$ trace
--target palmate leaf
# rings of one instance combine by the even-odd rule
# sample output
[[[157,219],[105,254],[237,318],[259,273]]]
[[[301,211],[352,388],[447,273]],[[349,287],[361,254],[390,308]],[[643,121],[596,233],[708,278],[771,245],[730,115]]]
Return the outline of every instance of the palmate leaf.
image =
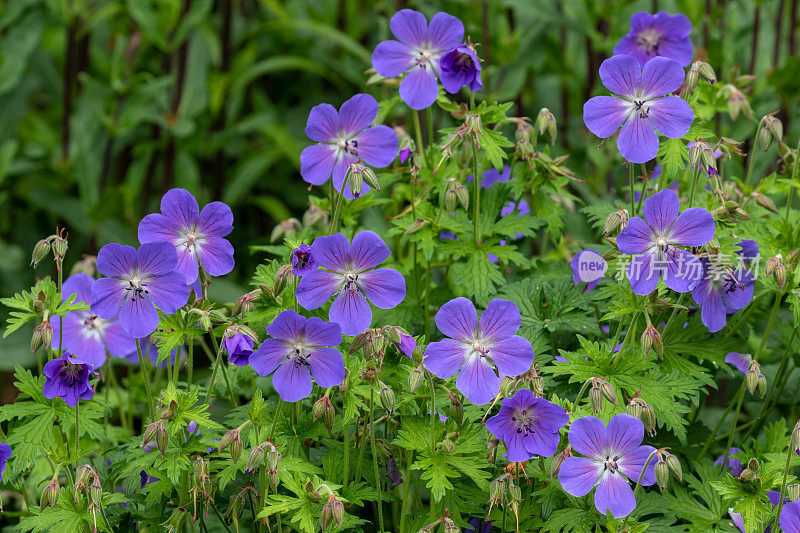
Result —
[[[45,277],[37,282],[35,286],[29,291],[24,291],[7,298],[0,298],[0,303],[12,309],[7,320],[8,325],[3,334],[4,338],[18,329],[30,320],[43,316],[44,308],[36,309],[35,305],[38,301],[40,305],[46,303],[48,312],[50,317],[62,316],[71,311],[89,310],[89,306],[83,302],[75,302],[76,294],[71,295],[66,301],[62,302],[57,286],[50,277]]]
[[[757,478],[750,483],[743,483],[729,474],[725,474],[721,479],[710,483],[724,499],[732,503],[733,511],[742,514],[746,531],[762,531],[766,526],[769,520],[773,515],[773,507],[767,495],[774,482],[774,476]]]

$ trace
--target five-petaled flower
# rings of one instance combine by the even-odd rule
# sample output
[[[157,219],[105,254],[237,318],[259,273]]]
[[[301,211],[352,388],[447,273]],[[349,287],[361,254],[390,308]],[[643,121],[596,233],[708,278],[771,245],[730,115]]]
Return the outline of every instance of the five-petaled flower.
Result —
[[[480,62],[474,48],[465,44],[461,44],[448,52],[442,57],[440,62],[441,70],[440,76],[442,85],[448,93],[455,94],[464,86],[468,86],[472,92],[482,89],[481,68]]]
[[[306,244],[300,244],[298,247],[294,248],[292,255],[292,273],[297,276],[301,276],[316,269],[316,262],[311,252],[311,247]]]
[[[44,397],[50,399],[60,396],[68,406],[74,407],[80,399],[92,399],[94,392],[89,380],[93,373],[92,368],[84,359],[73,355],[65,351],[62,356],[45,364],[43,368],[43,373],[46,378],[43,389]]]
[[[61,348],[79,356],[94,367],[100,367],[106,360],[106,350],[111,356],[123,358],[137,351],[134,338],[128,334],[117,319],[106,320],[95,315],[89,311],[72,311],[63,316],[62,321],[56,319],[52,320],[53,332],[52,348],[57,349],[59,344],[59,334],[61,329]],[[76,294],[75,301],[92,305],[92,293],[91,289],[94,279],[86,273],[79,273],[69,277],[64,281],[62,289],[62,298],[65,302],[72,294]],[[59,324],[63,321],[63,331]]]
[[[657,154],[659,145],[658,132],[668,138],[679,138],[686,135],[694,118],[693,110],[685,100],[669,94],[679,88],[684,79],[684,71],[676,61],[661,57],[654,58],[642,67],[635,58],[623,55],[616,55],[602,62],[598,73],[604,86],[617,96],[595,96],[584,104],[584,121],[588,129],[597,136],[607,139],[619,130],[617,144],[621,154],[628,162],[643,163],[653,159]]]
[[[407,72],[400,85],[399,92],[401,98],[410,108],[418,110],[427,108],[435,102],[438,92],[436,76],[441,76],[440,63],[442,56],[462,43],[464,32],[464,26],[460,20],[444,12],[436,13],[428,24],[424,15],[420,12],[408,9],[401,9],[390,19],[390,27],[397,40],[387,40],[378,44],[372,55],[372,64],[378,74],[385,77],[395,77]]]
[[[643,12],[637,12],[630,18],[630,32],[620,40],[614,49],[614,54],[622,54],[636,58],[642,66],[650,60],[656,57],[665,57],[676,61],[682,66],[687,66],[693,58],[693,47],[689,37],[692,30],[692,25],[689,19],[683,14],[670,15],[662,10],[654,14]]]
[[[632,217],[617,238],[617,245],[621,253],[634,255],[626,271],[634,293],[640,295],[650,294],[656,288],[659,278],[662,274],[667,287],[678,292],[689,292],[702,280],[702,264],[695,255],[676,246],[702,246],[714,237],[715,223],[712,216],[707,210],[697,207],[690,208],[680,213],[680,203],[677,194],[669,189],[665,189],[644,200],[643,212],[644,218]]]
[[[627,516],[634,510],[636,502],[631,484],[637,482],[645,464],[655,448],[641,444],[644,434],[644,425],[639,419],[627,414],[619,414],[610,419],[607,428],[600,419],[592,416],[583,417],[572,422],[569,432],[569,441],[573,450],[588,457],[567,457],[561,465],[559,472],[559,481],[566,492],[577,497],[585,496],[597,485],[594,500],[596,509],[604,516],[609,510],[615,518]],[[656,483],[654,468],[656,461],[654,456],[649,462],[642,480],[642,487]]]
[[[274,373],[272,382],[275,389],[284,401],[295,402],[309,396],[312,390],[312,376],[320,387],[332,387],[341,384],[345,376],[345,368],[342,354],[334,346],[341,344],[341,331],[338,324],[325,322],[317,317],[307,319],[292,310],[285,310],[278,315],[272,324],[266,327],[266,332],[272,337],[266,339],[250,357],[250,364],[257,373],[264,376]]]
[[[106,276],[93,282],[91,311],[100,318],[109,319],[118,317],[125,331],[135,338],[146,337],[158,327],[159,319],[157,308],[166,314],[173,314],[189,300],[189,289],[185,276],[175,270],[178,262],[176,248],[168,242],[160,241],[143,244],[138,249],[113,243],[103,247],[97,255],[97,271]]]
[[[301,153],[301,175],[306,182],[315,185],[322,185],[332,177],[334,188],[338,191],[342,190],[345,178],[351,165],[361,160],[368,165],[378,168],[385,167],[392,163],[398,154],[398,138],[393,129],[384,125],[370,126],[378,114],[378,103],[370,94],[357,94],[342,104],[338,112],[331,104],[321,104],[313,107],[309,115],[305,132],[310,139],[318,143],[307,147]],[[344,187],[343,192],[348,199],[353,197],[349,187]]]
[[[521,325],[521,316],[518,308],[513,302],[502,299],[493,299],[482,314],[479,323],[476,310],[472,302],[466,298],[458,297],[444,304],[436,314],[435,319],[438,329],[448,338],[428,344],[423,360],[426,368],[439,378],[446,379],[458,373],[455,385],[474,405],[482,405],[492,400],[499,392],[501,379],[497,373],[513,377],[526,373],[533,363],[534,352],[529,341],[516,333]]]
[[[353,336],[359,334],[371,325],[372,313],[368,300],[381,309],[392,309],[404,300],[406,291],[404,277],[396,270],[389,268],[377,268],[391,253],[381,238],[372,231],[366,230],[357,234],[350,243],[342,233],[316,238],[312,244],[312,254],[318,265],[324,269],[306,273],[298,284],[296,294],[298,304],[310,310],[320,307],[332,297],[338,294],[329,311],[329,320],[340,325],[343,334]]]
[[[728,265],[720,264],[712,256],[709,258],[701,258],[703,269],[703,277],[691,293],[695,302],[701,306],[701,320],[711,333],[716,332],[725,326],[728,313],[732,314],[744,308],[752,300],[754,287],[755,277],[750,271],[742,267],[735,270]]]
[[[559,430],[570,420],[563,408],[542,398],[534,396],[530,390],[521,389],[511,398],[503,399],[500,411],[485,422],[487,430],[504,442],[508,451],[505,456],[510,462],[524,462],[535,456],[549,457],[555,454],[559,441]]]
[[[234,267],[233,247],[225,237],[232,231],[233,216],[230,207],[224,203],[216,201],[205,205],[201,211],[197,201],[186,189],[171,189],[161,199],[161,213],[153,213],[144,217],[138,226],[138,237],[141,244],[160,241],[165,241],[173,244],[177,252],[178,261],[175,270],[184,275],[187,284],[192,285],[199,278],[199,263],[208,274],[215,276],[227,275]]]

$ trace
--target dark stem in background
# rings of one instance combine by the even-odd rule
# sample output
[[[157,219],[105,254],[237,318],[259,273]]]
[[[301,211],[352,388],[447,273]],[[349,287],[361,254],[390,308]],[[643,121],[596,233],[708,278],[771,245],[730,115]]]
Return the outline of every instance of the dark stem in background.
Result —
[[[490,46],[490,37],[489,14],[489,2],[486,0],[482,0],[481,5],[482,29],[482,38],[481,42],[483,50],[483,59],[487,65],[491,65]]]
[[[232,10],[232,0],[220,0],[222,11],[222,25],[220,38],[221,44],[221,56],[220,69],[222,73],[227,73],[230,69],[231,43]],[[214,174],[216,178],[214,186],[216,192],[216,196],[221,196],[222,188],[225,178],[225,153],[223,148],[220,148],[215,155],[214,166]],[[225,129],[225,108],[223,104],[212,126],[212,132],[219,132]]]
[[[796,43],[797,11],[798,11],[798,0],[792,0],[790,11],[790,15],[789,34],[789,55],[792,56],[796,55],[797,50]]]
[[[760,25],[760,4],[756,3],[754,10],[754,15],[752,31],[751,56],[749,71],[750,74],[754,73],[755,69],[758,45],[758,41]]]
[[[189,37],[187,36],[185,41],[181,44],[177,51],[175,56],[177,73],[176,74],[176,85],[172,101],[172,117],[176,122],[185,83],[186,63]],[[164,159],[161,192],[162,194],[166,193],[169,188],[174,176],[176,141],[174,136],[170,136],[166,147]],[[186,16],[191,6],[192,0],[184,0],[182,11],[182,19]]]
[[[75,62],[76,56],[76,46],[77,18],[69,23],[66,29],[66,36],[63,83],[62,104],[63,113],[62,118],[61,150],[62,159],[66,160],[69,156],[70,140],[70,120],[72,109],[72,101],[73,85],[76,68]]]
[[[585,39],[585,45],[587,57],[587,83],[584,89],[584,101],[591,97],[596,80],[598,71],[600,64],[605,57],[603,52],[595,51],[592,41],[588,36]],[[596,30],[605,37],[608,35],[608,20],[601,18],[597,21]]]
[[[778,6],[776,17],[775,33],[772,64],[772,68],[777,68],[779,64],[782,33],[782,25],[785,1],[786,0],[780,0]]]
[[[712,7],[711,0],[706,0],[705,5],[705,18],[703,24],[703,46],[707,51],[710,39],[710,27],[711,15]]]

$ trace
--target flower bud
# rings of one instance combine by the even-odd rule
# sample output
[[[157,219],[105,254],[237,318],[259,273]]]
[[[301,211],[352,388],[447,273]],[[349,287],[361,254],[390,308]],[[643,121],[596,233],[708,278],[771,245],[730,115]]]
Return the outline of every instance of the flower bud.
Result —
[[[57,260],[63,259],[67,251],[68,247],[68,241],[60,235],[56,235],[54,239],[53,238],[52,248],[54,256]]]
[[[694,63],[697,65],[697,69],[700,76],[702,78],[711,84],[714,84],[717,80],[715,72],[713,68],[708,62],[699,61]]]
[[[767,196],[763,194],[754,191],[751,195],[756,201],[757,204],[766,209],[774,213],[778,213],[778,209],[774,202]]]
[[[321,523],[322,531],[326,531],[328,527],[332,523],[336,523],[337,527],[341,527],[344,515],[344,508],[342,502],[335,496],[331,494],[328,498],[327,503],[323,507],[321,513]]]
[[[758,385],[759,378],[760,372],[758,363],[754,363],[747,372],[745,376],[745,380],[746,386],[748,390],[751,394],[754,394]]]
[[[626,413],[637,418],[641,418],[641,407],[639,403],[634,401],[632,401],[627,404],[626,409]]]
[[[762,151],[766,151],[771,144],[773,138],[770,130],[767,126],[763,126],[759,131],[758,136],[758,144]]]
[[[761,399],[763,399],[766,393],[767,389],[767,380],[763,374],[759,374],[756,388],[756,392]]]
[[[447,452],[452,452],[454,448],[454,444],[452,440],[450,438],[446,437],[445,437],[441,443],[440,445],[443,450]]]
[[[750,458],[748,462],[747,468],[757,473],[760,469],[760,465],[759,461],[755,458]]]
[[[546,131],[549,135],[551,144],[555,142],[557,135],[557,123],[553,114],[546,108],[542,108],[539,112],[536,119],[535,126],[538,134],[543,136]]]
[[[482,132],[482,123],[481,116],[476,114],[467,114],[465,118],[465,125],[467,129],[467,134],[475,136],[477,143],[477,135],[480,135]],[[475,179],[478,179],[477,175]]]
[[[521,492],[521,488],[517,485],[510,483],[508,489],[509,496],[516,501],[521,501],[522,497]]]
[[[262,444],[252,448],[248,456],[246,467],[246,474],[249,475],[251,474],[263,465],[264,460],[265,456],[265,450],[266,443],[262,443]]]
[[[642,350],[645,357],[647,357],[651,349],[654,349],[659,356],[663,359],[663,341],[661,335],[658,331],[652,324],[648,324],[642,335],[641,340]]]
[[[616,397],[616,393],[614,387],[608,381],[603,381],[600,386],[601,391],[606,400],[607,400],[611,403],[616,406],[617,404]]]
[[[163,423],[160,423],[156,431],[156,443],[162,457],[162,459],[167,449],[168,441],[168,433],[164,427]]]
[[[60,487],[58,482],[57,475],[55,475],[45,487],[40,498],[40,508],[52,507],[57,504],[60,492]]]
[[[623,230],[627,224],[629,217],[628,211],[626,209],[622,208],[608,215],[604,225],[603,235],[607,235],[616,231],[617,230]]]
[[[469,209],[469,193],[466,187],[459,183],[455,188],[455,193],[457,198],[459,202],[462,206],[465,211]]]
[[[289,264],[280,266],[276,274],[273,287],[273,293],[275,297],[279,296],[287,286],[290,280],[293,280],[294,276],[292,273],[292,265]]]
[[[800,447],[800,420],[798,420],[791,434],[790,446],[793,450],[797,451]]]
[[[335,408],[327,395],[325,395],[315,403],[312,409],[313,420],[315,423],[320,416],[323,422],[330,435],[333,426],[335,413]]]
[[[50,241],[47,239],[43,239],[38,241],[33,250],[32,255],[32,259],[30,265],[36,268],[48,255],[51,249]]]
[[[740,481],[747,482],[753,481],[756,477],[756,472],[748,468],[745,468],[740,475],[739,478]]]
[[[787,491],[786,498],[791,502],[797,501],[800,497],[800,484],[795,483],[787,486]]]
[[[666,490],[668,484],[669,474],[669,468],[666,462],[660,459],[655,465],[654,470],[656,481],[659,487],[662,491]]]
[[[241,456],[243,448],[243,443],[241,439],[239,430],[237,429],[233,438],[230,444],[230,456],[233,463],[236,464]]]
[[[567,445],[564,450],[555,456],[552,462],[551,469],[551,478],[554,478],[558,475],[561,465],[565,459],[572,456],[571,446]]]
[[[141,447],[144,449],[147,445],[155,440],[156,435],[158,427],[162,423],[160,420],[149,424],[146,426],[144,431],[143,436]]]
[[[360,197],[363,186],[363,174],[366,169],[361,163],[355,163],[350,165],[348,175],[347,173],[347,178],[350,191],[354,198]]]
[[[96,268],[96,257],[89,255],[84,255],[82,259],[76,262],[73,266],[70,272],[70,275],[74,275],[79,273],[83,273],[92,276],[94,276]]]
[[[282,221],[276,225],[271,234],[270,238],[270,242],[275,242],[282,236],[290,237],[296,234],[300,223],[296,218],[291,218],[284,221]]]
[[[458,200],[455,188],[449,188],[446,192],[444,198],[444,206],[445,210],[449,213],[453,212],[456,208]]]
[[[413,392],[417,390],[424,380],[424,376],[422,371],[419,366],[414,368],[409,375],[408,382],[409,391]]]
[[[47,348],[51,345],[53,337],[53,330],[51,324],[45,320],[34,328],[31,340],[31,355],[34,356],[39,349],[43,347]]]
[[[232,309],[231,316],[243,316],[250,312],[254,307],[254,303],[258,297],[258,291],[253,291],[240,297],[235,303]]]
[[[646,403],[642,403],[640,417],[646,430],[651,436],[655,434],[656,420],[654,411],[652,407]]]
[[[328,225],[328,213],[316,205],[310,204],[308,210],[303,215],[303,226],[308,227],[314,226],[318,223],[321,223],[322,227]]]
[[[697,86],[700,77],[699,72],[697,66],[697,62],[695,62],[690,69],[687,74],[685,80],[683,89],[681,95],[684,99],[688,97],[694,91]]]
[[[783,125],[781,121],[773,115],[766,115],[764,118],[765,123],[770,132],[771,136],[778,140],[778,142],[782,142],[783,132]]]
[[[444,533],[460,533],[461,529],[454,523],[452,519],[445,517],[443,520],[444,526],[444,530],[443,528]]]
[[[679,460],[676,456],[671,454],[666,454],[666,462],[669,468],[676,477],[680,480],[682,480],[682,469],[681,464]]]
[[[381,191],[381,188],[376,175],[374,171],[369,167],[365,167],[365,168],[362,172],[362,178],[365,183],[377,191]]]
[[[689,148],[689,164],[691,168],[696,168],[700,162],[702,157],[703,150],[703,146],[708,144],[703,141],[695,142],[691,148]]]
[[[463,422],[463,418],[464,410],[463,405],[458,398],[457,394],[450,392],[449,397],[451,402],[450,407],[450,415],[452,419],[456,422],[457,426],[461,426]]]
[[[729,113],[732,119],[736,120],[740,113],[744,114],[748,119],[752,119],[752,110],[746,96],[733,85],[726,85],[724,88],[726,93],[729,95],[727,104]]]
[[[595,414],[599,413],[602,408],[603,404],[603,395],[601,390],[598,386],[594,386],[590,389],[589,396],[589,403]]]
[[[530,384],[532,392],[535,396],[539,397],[543,397],[543,383],[544,381],[542,376],[535,374],[530,379]]]
[[[103,491],[98,478],[95,474],[93,483],[89,486],[89,490],[88,490],[91,501],[99,508],[102,504],[102,497]]]
[[[317,489],[312,481],[308,481],[305,485],[305,489],[306,495],[312,502],[317,503],[322,500],[322,496]]]

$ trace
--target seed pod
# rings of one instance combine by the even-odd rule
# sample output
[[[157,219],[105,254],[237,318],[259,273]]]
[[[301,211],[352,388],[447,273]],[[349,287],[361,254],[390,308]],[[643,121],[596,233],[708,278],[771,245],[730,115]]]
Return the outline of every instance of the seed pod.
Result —
[[[265,449],[266,443],[253,447],[250,452],[246,464],[246,474],[249,475],[251,474],[263,465],[264,460],[265,456]]]
[[[615,406],[617,405],[615,389],[609,382],[603,381],[600,387],[604,397]]]
[[[676,477],[680,480],[682,480],[682,469],[681,464],[679,460],[676,456],[671,454],[666,454],[666,462],[669,468]]]
[[[645,428],[651,436],[655,434],[656,421],[654,411],[650,405],[643,403],[641,406],[640,420],[641,419]]]
[[[408,382],[409,391],[413,392],[417,390],[424,380],[424,376],[422,371],[419,366],[414,368],[409,375]]]
[[[459,400],[456,394],[451,392],[449,395],[451,403],[450,406],[450,416],[456,423],[460,427],[463,423],[463,419],[464,411],[463,404]]]
[[[163,459],[163,457],[167,449],[168,443],[168,433],[164,427],[163,423],[159,423],[158,427],[156,431],[156,443]]]
[[[601,390],[598,386],[594,386],[590,389],[589,396],[589,403],[595,414],[599,413],[602,408],[603,404],[603,395]]]
[[[466,187],[459,183],[455,189],[456,196],[465,211],[469,209],[469,193]]]
[[[791,502],[797,501],[800,497],[800,484],[795,483],[787,486],[787,499]]]
[[[33,250],[32,255],[32,259],[30,265],[36,268],[48,255],[51,249],[50,241],[46,239],[41,239],[43,240],[38,241]]]
[[[454,211],[456,207],[458,200],[457,194],[455,188],[451,188],[446,191],[444,199],[444,204],[445,210],[449,213]]]
[[[659,487],[662,491],[666,490],[668,484],[669,476],[669,468],[666,462],[659,459],[655,465],[654,470],[656,481]]]

